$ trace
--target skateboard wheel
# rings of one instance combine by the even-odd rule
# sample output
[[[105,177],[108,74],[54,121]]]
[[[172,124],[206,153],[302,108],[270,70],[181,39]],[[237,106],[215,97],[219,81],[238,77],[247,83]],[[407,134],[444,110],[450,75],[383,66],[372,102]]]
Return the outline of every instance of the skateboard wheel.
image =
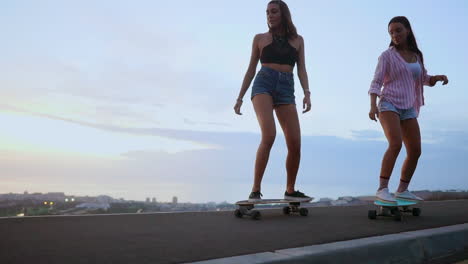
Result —
[[[239,209],[237,209],[234,211],[234,215],[239,218],[242,218],[243,214],[242,213]]]
[[[419,208],[413,208],[412,211],[413,216],[419,216],[421,213],[421,209]]]
[[[375,219],[377,218],[377,214],[376,210],[369,210],[368,213],[368,218],[371,219]]]
[[[401,214],[399,210],[396,210],[394,213],[394,220],[397,221],[401,221],[402,217],[401,218]]]
[[[283,207],[283,214],[287,215],[290,214],[291,210],[292,209],[288,206],[284,206],[286,207]]]
[[[254,210],[254,211],[251,212],[251,218],[254,220],[259,220],[261,217],[261,215],[259,211]]]
[[[307,216],[308,214],[308,209],[306,208],[300,208],[299,210],[299,214],[302,216]]]
[[[381,214],[384,216],[391,216],[393,214],[391,210],[388,208],[381,208]]]

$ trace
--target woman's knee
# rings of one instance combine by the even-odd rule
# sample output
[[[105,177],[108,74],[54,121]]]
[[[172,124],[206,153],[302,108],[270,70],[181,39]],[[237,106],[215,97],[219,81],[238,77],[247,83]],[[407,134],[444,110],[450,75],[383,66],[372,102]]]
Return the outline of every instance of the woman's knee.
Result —
[[[301,143],[300,138],[296,139],[291,139],[287,142],[288,152],[294,154],[300,155],[301,149]]]
[[[407,149],[407,156],[411,159],[419,159],[422,153],[421,148],[419,147],[413,147],[409,149]]]
[[[276,137],[276,133],[270,133],[262,135],[261,145],[262,145],[266,147],[271,148],[273,145]]]
[[[392,140],[394,141],[390,141],[388,146],[388,150],[390,151],[399,153],[402,147],[402,141],[400,140]]]

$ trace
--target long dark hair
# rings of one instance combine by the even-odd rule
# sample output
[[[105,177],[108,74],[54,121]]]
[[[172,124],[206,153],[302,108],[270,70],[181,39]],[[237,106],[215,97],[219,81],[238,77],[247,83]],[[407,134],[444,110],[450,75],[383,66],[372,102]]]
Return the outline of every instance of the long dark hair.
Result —
[[[414,34],[409,21],[405,16],[397,16],[393,18],[392,18],[388,24],[389,27],[391,23],[400,23],[404,25],[405,27],[409,32],[408,36],[407,37],[407,42],[409,49],[410,50],[416,53],[421,59],[422,64],[424,65],[423,55],[419,48],[418,47]],[[395,44],[391,40],[389,47],[391,46],[395,46]]]
[[[288,6],[284,1],[280,0],[273,0],[268,3],[270,4],[276,4],[280,7],[282,26],[285,31],[285,36],[289,39],[293,39],[297,37],[298,36],[296,28],[292,21],[291,14]],[[271,28],[268,24],[269,30],[269,32],[271,32]]]

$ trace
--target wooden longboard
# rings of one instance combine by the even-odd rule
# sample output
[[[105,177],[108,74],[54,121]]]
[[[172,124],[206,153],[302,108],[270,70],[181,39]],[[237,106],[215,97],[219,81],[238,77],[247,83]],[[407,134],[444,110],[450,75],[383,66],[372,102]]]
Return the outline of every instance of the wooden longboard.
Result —
[[[313,198],[309,198],[305,199],[299,200],[295,200],[275,199],[262,199],[258,201],[254,201],[244,200],[236,202],[236,205],[247,205],[266,204],[273,204],[292,203],[304,203],[309,202],[313,200]]]
[[[296,200],[274,199],[263,199],[256,201],[252,201],[244,200],[236,202],[237,207],[239,208],[234,211],[234,215],[239,218],[242,218],[244,215],[249,216],[253,219],[256,220],[260,219],[261,215],[260,211],[254,209],[254,205],[265,204],[289,204],[283,207],[283,213],[287,215],[291,213],[298,213],[302,216],[308,216],[308,208],[300,208],[300,204],[309,202],[313,200],[313,198],[308,198],[306,199]]]

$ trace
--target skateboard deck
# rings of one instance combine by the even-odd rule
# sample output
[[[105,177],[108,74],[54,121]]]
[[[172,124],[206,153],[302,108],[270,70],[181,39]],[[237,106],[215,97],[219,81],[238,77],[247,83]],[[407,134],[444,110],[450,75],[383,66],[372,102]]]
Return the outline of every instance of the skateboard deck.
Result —
[[[418,216],[422,213],[420,208],[409,208],[410,206],[415,205],[419,203],[418,201],[412,201],[397,199],[396,203],[390,203],[377,200],[374,201],[374,204],[378,206],[378,210],[368,210],[368,219],[375,219],[379,216],[393,217],[395,221],[401,221],[402,213],[412,213],[413,216]]]
[[[239,218],[241,218],[245,215],[250,217],[255,220],[261,219],[261,214],[258,210],[254,210],[255,205],[264,204],[289,204],[283,207],[283,214],[298,213],[302,216],[308,216],[308,208],[300,208],[300,204],[309,202],[313,200],[313,198],[308,198],[306,199],[296,200],[274,199],[263,199],[256,201],[252,201],[244,200],[236,202],[237,207],[239,208],[234,211],[234,215]]]
[[[374,203],[375,205],[382,206],[394,207],[401,206],[408,206],[413,205],[419,203],[415,201],[411,201],[398,199],[396,203],[389,203],[378,200],[375,200]]]
[[[309,198],[305,199],[299,200],[295,200],[275,199],[262,199],[258,201],[254,201],[244,200],[236,202],[236,205],[246,205],[265,204],[271,204],[290,203],[302,203],[309,202],[314,199],[312,198]]]

